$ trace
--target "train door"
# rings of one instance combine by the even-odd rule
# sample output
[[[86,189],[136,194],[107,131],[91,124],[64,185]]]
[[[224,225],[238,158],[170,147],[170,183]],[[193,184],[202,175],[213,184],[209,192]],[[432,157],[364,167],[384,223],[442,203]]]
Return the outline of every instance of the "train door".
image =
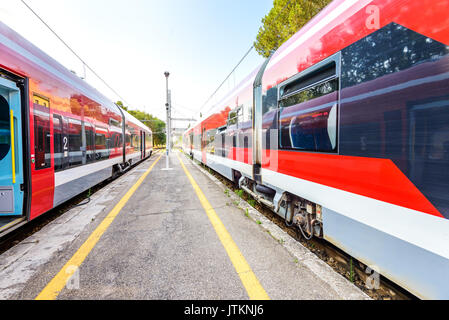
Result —
[[[54,139],[54,163],[55,171],[59,171],[64,170],[69,167],[69,144],[68,146],[69,139],[67,133],[67,122],[61,115],[53,114]]]
[[[83,139],[85,139],[85,151],[83,151],[83,164],[84,162],[88,164],[94,162],[96,153],[95,146],[95,126],[91,123],[85,120],[83,123],[84,123],[84,132]]]
[[[201,139],[201,145],[202,161],[205,165],[207,163],[206,146],[206,138],[207,140],[206,132],[206,128],[202,128]]]
[[[146,151],[145,148],[145,142],[146,136],[145,132],[141,131],[141,145],[142,155],[142,159],[144,159],[146,154],[145,151]]]
[[[0,78],[0,216],[19,216],[23,214],[24,193],[23,189],[24,179],[22,143],[22,122],[20,90],[15,83],[4,78]]]
[[[51,121],[50,99],[33,93],[32,100],[33,105],[32,110],[32,129],[34,132],[34,149],[31,147],[34,151],[31,155],[32,196],[31,199],[30,220],[45,212],[53,208],[54,194],[54,184],[55,178],[52,160],[54,149],[52,135],[53,121]]]

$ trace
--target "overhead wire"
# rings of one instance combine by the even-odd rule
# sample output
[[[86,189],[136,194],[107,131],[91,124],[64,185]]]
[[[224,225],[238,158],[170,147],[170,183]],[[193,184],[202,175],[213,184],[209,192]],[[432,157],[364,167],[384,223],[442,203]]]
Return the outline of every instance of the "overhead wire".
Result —
[[[121,99],[121,101],[128,105],[123,97],[115,90],[96,72],[66,43],[39,15],[39,14],[32,9],[24,0],[21,0],[22,3],[40,20],[68,49],[82,62],[83,66],[87,68],[104,84],[119,98]]]
[[[232,70],[226,77],[218,87],[206,101],[201,107],[200,112],[203,108],[212,98],[219,90],[228,79],[249,54],[254,48],[254,43],[243,56],[237,64]],[[286,8],[291,2],[293,0],[289,0],[279,12],[272,22],[276,21],[279,17],[280,15]],[[262,35],[268,30],[266,29],[265,28],[262,34]]]

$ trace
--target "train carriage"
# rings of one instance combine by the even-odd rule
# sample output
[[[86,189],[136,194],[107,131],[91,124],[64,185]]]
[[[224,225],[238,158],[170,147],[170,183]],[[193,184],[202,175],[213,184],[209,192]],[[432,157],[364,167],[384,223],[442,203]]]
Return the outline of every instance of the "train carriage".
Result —
[[[336,0],[331,3],[282,46],[184,135],[183,148],[195,158],[231,180],[301,230],[306,238],[321,237],[332,243],[376,271],[421,298],[449,298],[449,176],[449,17],[449,2],[442,0],[407,1],[403,0]],[[216,133],[213,139],[209,133]]]
[[[37,217],[80,193],[126,169],[151,155],[153,146],[151,130],[67,69],[5,25],[0,22],[0,236]]]

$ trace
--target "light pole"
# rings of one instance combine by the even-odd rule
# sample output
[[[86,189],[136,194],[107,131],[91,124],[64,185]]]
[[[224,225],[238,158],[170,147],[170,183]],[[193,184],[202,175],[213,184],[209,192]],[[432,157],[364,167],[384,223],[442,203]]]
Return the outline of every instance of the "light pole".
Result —
[[[165,103],[166,109],[167,120],[166,123],[166,168],[168,171],[169,167],[169,162],[170,142],[170,103],[169,99],[170,99],[169,95],[168,84],[168,78],[170,74],[167,70],[164,74],[166,78],[166,105]]]

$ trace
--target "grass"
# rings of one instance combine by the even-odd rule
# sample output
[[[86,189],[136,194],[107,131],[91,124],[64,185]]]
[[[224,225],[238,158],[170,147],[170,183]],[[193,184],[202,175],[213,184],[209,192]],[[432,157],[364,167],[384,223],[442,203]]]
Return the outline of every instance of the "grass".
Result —
[[[248,199],[247,202],[253,207],[255,207],[256,203],[257,202],[253,199]]]
[[[235,193],[241,198],[243,197],[244,191],[240,189],[236,190],[235,189]]]
[[[256,223],[260,225],[263,223],[259,220],[257,220]]]
[[[247,207],[245,210],[245,216],[249,218],[249,211]]]

